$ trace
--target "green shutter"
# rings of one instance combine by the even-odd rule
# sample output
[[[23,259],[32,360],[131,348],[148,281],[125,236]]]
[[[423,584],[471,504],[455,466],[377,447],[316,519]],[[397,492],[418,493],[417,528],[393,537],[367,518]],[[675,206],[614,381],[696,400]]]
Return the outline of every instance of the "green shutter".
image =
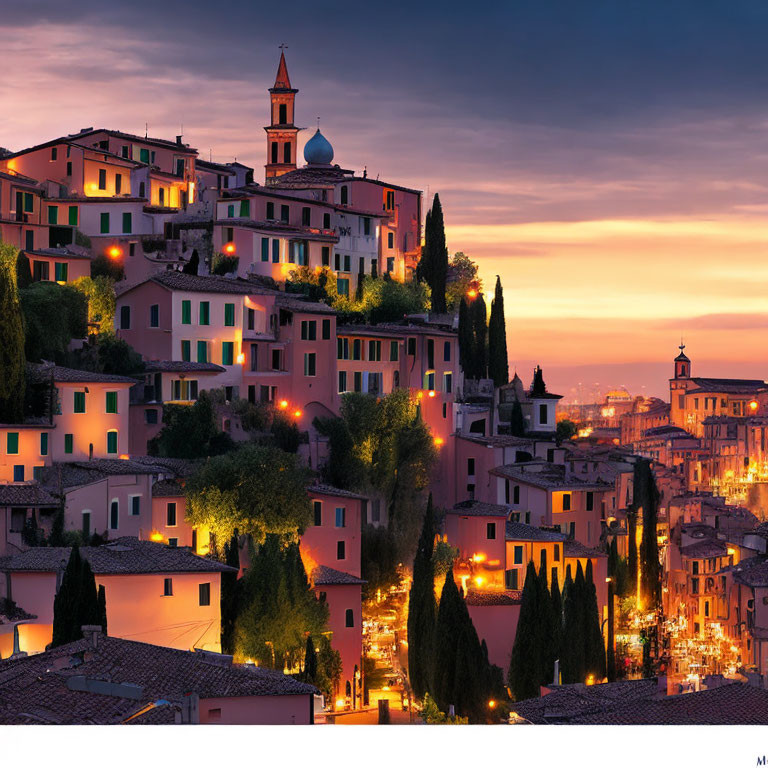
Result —
[[[210,305],[208,301],[200,303],[199,316],[199,325],[210,325]]]
[[[233,218],[234,216],[234,204],[229,204],[227,210],[227,217],[229,218]]]
[[[240,204],[240,218],[250,218],[250,200],[243,200]]]
[[[74,392],[74,413],[86,413],[85,396],[85,392]]]
[[[191,324],[191,300],[182,300],[181,307],[181,324]]]
[[[68,222],[70,226],[77,226],[78,222],[78,206],[69,206],[68,211]]]
[[[197,341],[197,362],[201,362],[204,363],[208,362],[207,357],[207,341]]]
[[[117,392],[106,392],[106,413],[116,414],[118,411],[118,407]]]
[[[19,450],[19,432],[7,432],[7,447],[6,449],[8,454],[18,454]]]
[[[111,431],[107,433],[107,454],[116,454],[117,452],[118,435],[116,431]]]
[[[269,238],[263,237],[261,239],[261,262],[269,262]]]
[[[73,434],[64,434],[64,450],[65,454],[73,454]]]
[[[64,263],[54,263],[55,279],[56,282],[66,282],[68,278],[68,264]]]
[[[189,362],[191,358],[191,346],[189,340],[181,340],[181,359],[185,362]]]
[[[58,206],[49,205],[48,210],[48,223],[51,225],[58,225]]]
[[[140,149],[140,162],[147,164],[149,164],[150,158],[149,149]]]
[[[100,233],[104,234],[109,233],[110,229],[110,214],[107,212],[100,214]]]
[[[222,342],[222,365],[229,366],[233,365],[234,356],[233,358],[234,342]]]
[[[225,313],[224,322],[225,326],[235,326],[235,305],[232,303],[225,303]]]
[[[272,259],[273,263],[279,263],[280,251],[280,241],[277,239],[273,239],[272,244]]]
[[[24,193],[24,212],[33,212],[34,208],[34,197],[32,193]]]
[[[128,234],[132,233],[132,214],[129,212],[123,212],[122,217],[122,232]]]
[[[40,453],[43,457],[48,455],[48,437],[49,437],[47,432],[42,432],[40,436]]]

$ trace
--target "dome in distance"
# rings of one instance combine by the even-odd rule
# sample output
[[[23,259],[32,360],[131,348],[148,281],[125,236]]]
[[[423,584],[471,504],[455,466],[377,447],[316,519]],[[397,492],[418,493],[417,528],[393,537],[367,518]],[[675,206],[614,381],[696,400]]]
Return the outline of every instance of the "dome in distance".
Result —
[[[306,144],[304,148],[304,158],[308,165],[330,165],[333,159],[334,155],[333,147],[323,135],[318,128],[312,138]]]

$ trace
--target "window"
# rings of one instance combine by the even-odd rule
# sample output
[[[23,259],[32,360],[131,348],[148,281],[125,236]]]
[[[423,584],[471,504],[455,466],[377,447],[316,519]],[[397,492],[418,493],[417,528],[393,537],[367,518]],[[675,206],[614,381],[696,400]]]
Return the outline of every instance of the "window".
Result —
[[[335,507],[335,527],[340,528],[345,528],[346,512],[345,507]]]
[[[364,236],[370,236],[371,232],[371,220],[367,217],[362,217],[363,231]]]
[[[240,202],[239,218],[250,218],[250,200],[244,200]]]
[[[278,142],[271,142],[271,162],[274,164],[278,163]]]
[[[394,246],[394,233],[390,231],[389,233],[388,231],[388,248],[393,250]]]
[[[390,355],[389,357],[390,361],[399,361],[399,345],[398,341],[390,341]]]
[[[81,527],[84,537],[90,537],[90,528],[91,512],[88,510],[84,510],[82,513],[82,523]]]
[[[46,432],[42,432],[40,435],[40,455],[44,456],[48,455],[48,446],[49,434]]]
[[[149,149],[145,148],[141,148],[139,152],[140,162],[145,164],[149,164],[150,158]]]
[[[128,234],[132,232],[132,214],[129,212],[124,212],[122,215],[122,233]]]
[[[191,362],[191,344],[190,340],[181,340],[181,360],[185,362]]]
[[[68,274],[68,264],[64,263],[54,263],[55,275],[55,281],[62,283],[67,282]]]
[[[559,562],[560,560],[560,547],[559,543],[554,545],[554,550],[553,561],[555,562]]]
[[[272,370],[281,370],[281,349],[271,349],[272,365]]]
[[[105,398],[106,402],[105,404],[106,412],[107,413],[115,414],[118,413],[118,394],[116,391],[106,392]]]
[[[331,223],[330,214],[328,213],[324,213],[323,216],[323,228],[326,229],[330,229],[331,227]]]
[[[346,338],[337,338],[337,359],[342,360],[349,360],[349,340]]]
[[[283,125],[287,124],[287,104],[283,103],[278,105],[278,112],[279,116],[278,120],[279,124]]]
[[[24,482],[24,465],[13,465],[13,482]]]
[[[69,161],[66,164],[66,176],[71,177],[72,175],[72,163],[73,162]]]
[[[349,201],[348,188],[347,186],[342,186],[340,193],[340,203],[343,205],[347,205]]]
[[[117,454],[118,450],[118,434],[116,430],[112,430],[107,432],[107,448],[106,452],[109,454]]]
[[[343,393],[347,391],[347,371],[338,371],[338,392]]]
[[[377,362],[381,361],[381,341],[377,340],[369,340],[368,347],[368,360],[371,361]]]
[[[291,163],[291,143],[286,142],[283,147],[283,155],[284,155],[283,159],[284,163],[289,164]]]
[[[110,530],[117,530],[119,525],[119,504],[118,500],[112,500],[110,507]]]
[[[290,206],[286,205],[281,205],[280,214],[280,219],[282,223],[289,223]]]
[[[280,239],[272,239],[272,263],[279,263],[280,259]]]
[[[313,503],[314,521],[314,526],[322,526],[322,501],[315,500]]]
[[[151,328],[155,328],[159,327],[159,305],[155,304],[150,306],[150,312],[149,325]]]
[[[416,337],[409,337],[407,340],[407,354],[410,356],[415,356],[416,352]]]
[[[68,206],[68,224],[71,226],[77,226],[78,222],[78,206]]]
[[[123,305],[120,309],[120,325],[121,329],[128,330],[131,326],[131,310],[129,305]]]
[[[128,159],[129,157],[129,146],[127,145],[122,145],[121,148],[121,156],[124,158]]]
[[[523,563],[524,547],[521,545],[516,545],[514,548],[514,564],[519,565]]]
[[[234,204],[229,204],[227,207],[227,218],[234,218],[234,211],[235,207]]]
[[[158,424],[158,413],[157,409],[146,409],[145,412],[145,423],[149,425]]]
[[[182,300],[181,305],[181,324],[191,324],[191,300]]]
[[[233,365],[234,359],[234,342],[224,341],[222,344],[222,365],[229,366]]]
[[[515,485],[513,489],[513,504],[517,504],[516,505],[520,503],[520,487],[519,485]]]
[[[362,392],[362,372],[356,371],[353,374],[353,391],[358,392]]]
[[[444,392],[448,393],[452,393],[452,373],[445,373],[443,376],[443,386]]]
[[[316,353],[304,353],[304,375],[307,376],[312,376],[312,377],[316,375]]]
[[[173,596],[173,579],[167,576],[164,580],[164,585],[163,596]]]
[[[6,450],[7,454],[11,455],[15,455],[19,453],[19,432],[8,432],[6,440]]]
[[[73,454],[73,434],[64,434],[64,454]]]
[[[122,175],[118,173],[115,176],[115,194],[117,195],[121,194],[122,182]]]
[[[362,360],[362,343],[360,339],[354,339],[352,347],[352,360]]]
[[[145,182],[140,182],[139,187],[139,197],[145,200],[146,196],[145,189],[146,189],[145,184]]]
[[[337,281],[337,290],[338,294],[347,297],[349,296],[349,278],[338,278]]]
[[[51,161],[53,161],[57,160],[57,147],[52,147],[51,150]]]
[[[472,477],[475,473],[475,458],[467,458],[467,474]]]
[[[266,216],[267,220],[275,220],[275,213],[274,202],[267,202],[266,207]]]
[[[175,527],[177,524],[177,507],[176,502],[168,502],[166,505],[166,525],[169,527]]]
[[[139,516],[141,509],[141,497],[137,495],[134,495],[130,497],[131,516]]]
[[[348,629],[354,627],[354,613],[353,609],[346,609],[345,616],[345,625]]]
[[[201,583],[199,586],[199,606],[210,606],[210,583]]]
[[[546,424],[548,421],[547,407],[544,403],[539,406],[539,422],[542,424]]]
[[[206,326],[210,324],[210,302],[206,301],[201,301],[199,307],[199,325],[206,325]]]
[[[82,414],[86,412],[86,407],[85,392],[76,391],[74,394],[74,413]]]
[[[301,321],[301,340],[316,340],[316,321]]]
[[[322,319],[322,340],[329,340],[331,337],[331,319]]]
[[[444,361],[449,362],[451,359],[451,341],[444,341]]]
[[[226,303],[224,307],[224,325],[231,327],[235,325],[235,303]]]
[[[109,233],[110,229],[110,215],[107,211],[100,214],[100,233],[105,234]]]
[[[58,207],[51,205],[48,209],[48,222],[50,225],[54,225],[58,224]]]
[[[302,207],[302,226],[311,227],[311,209],[308,207]]]
[[[591,512],[594,508],[594,494],[591,490],[586,493],[586,510]]]
[[[159,206],[162,206],[161,207],[165,205],[165,192],[164,188],[160,188],[158,191],[158,198]]]
[[[23,207],[24,211],[29,213],[34,211],[34,196],[30,193],[24,193],[24,203]]]
[[[519,588],[518,583],[518,569],[510,569],[505,571],[505,585],[506,589],[511,590],[516,590]]]
[[[106,190],[107,186],[106,181],[106,169],[99,169],[98,174],[98,188],[101,190]]]
[[[33,281],[47,281],[49,278],[49,266],[48,262],[33,261]]]
[[[346,558],[345,543],[346,542],[342,540],[337,542],[337,560],[345,560]]]
[[[564,493],[562,500],[562,511],[569,511],[571,508],[571,493]]]
[[[486,538],[489,540],[496,540],[496,522],[491,522],[486,524]]]

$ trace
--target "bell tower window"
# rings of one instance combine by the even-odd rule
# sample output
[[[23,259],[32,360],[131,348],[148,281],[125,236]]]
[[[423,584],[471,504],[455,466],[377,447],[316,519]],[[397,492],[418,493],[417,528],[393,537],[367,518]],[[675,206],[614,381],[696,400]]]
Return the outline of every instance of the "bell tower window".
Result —
[[[281,103],[279,106],[279,116],[278,120],[279,124],[284,125],[288,123],[287,116],[287,104]]]
[[[278,142],[271,142],[271,163],[278,163]]]
[[[283,162],[287,164],[291,163],[291,145],[289,141],[284,144],[284,157]]]

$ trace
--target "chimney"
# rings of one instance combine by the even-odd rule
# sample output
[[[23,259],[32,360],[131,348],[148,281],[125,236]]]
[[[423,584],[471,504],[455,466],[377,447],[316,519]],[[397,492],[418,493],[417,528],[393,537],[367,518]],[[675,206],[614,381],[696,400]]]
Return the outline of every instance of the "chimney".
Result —
[[[98,647],[99,638],[102,634],[102,627],[99,625],[82,625],[81,630],[85,639],[90,641],[94,649]]]
[[[560,661],[558,658],[554,663],[554,676],[552,684],[554,686],[560,685]]]
[[[180,146],[182,145],[182,140],[183,136],[181,135],[177,135],[176,138],[176,144]]]
[[[183,698],[181,708],[181,722],[184,724],[199,724],[199,695],[196,693],[189,693]]]

